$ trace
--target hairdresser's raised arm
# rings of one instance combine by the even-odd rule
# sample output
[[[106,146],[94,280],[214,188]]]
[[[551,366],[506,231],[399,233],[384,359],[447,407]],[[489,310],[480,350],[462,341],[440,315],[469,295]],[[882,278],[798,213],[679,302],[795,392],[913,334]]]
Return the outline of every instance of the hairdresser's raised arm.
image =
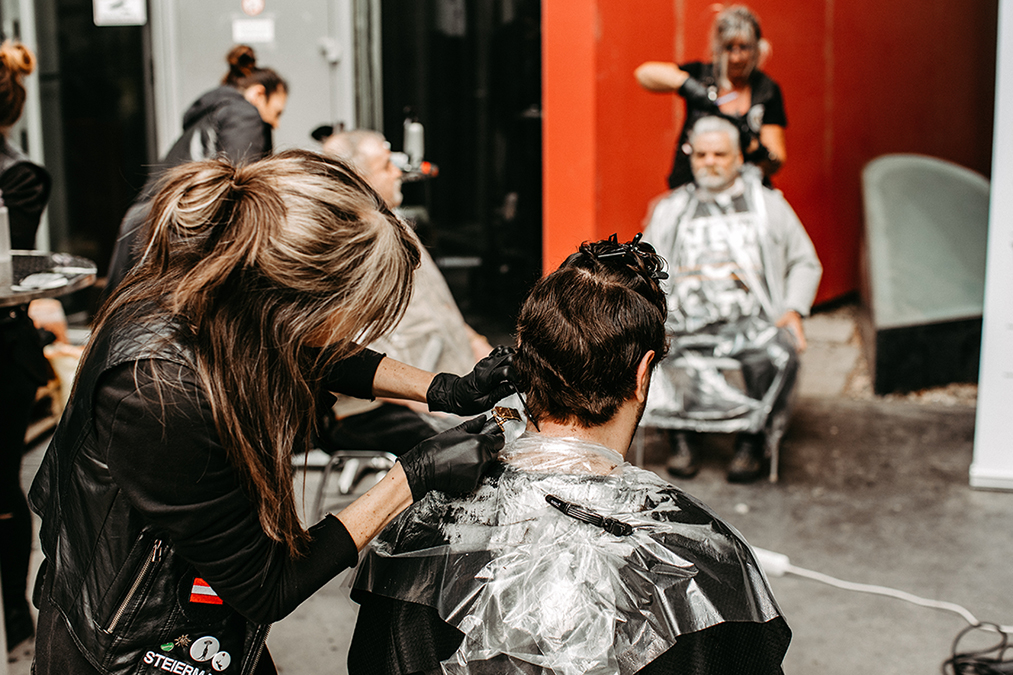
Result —
[[[676,64],[668,62],[651,62],[641,63],[634,72],[635,77],[640,85],[646,90],[657,93],[677,93],[691,75],[680,69]]]

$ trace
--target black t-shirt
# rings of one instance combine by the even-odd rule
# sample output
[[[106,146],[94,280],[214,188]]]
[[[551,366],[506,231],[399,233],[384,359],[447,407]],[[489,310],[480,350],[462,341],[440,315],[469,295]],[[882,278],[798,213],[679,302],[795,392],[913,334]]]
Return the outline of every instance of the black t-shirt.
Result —
[[[788,126],[780,86],[761,70],[754,70],[750,77],[751,103],[749,112],[744,116],[721,113],[716,107],[705,107],[687,98],[686,118],[676,146],[673,167],[668,179],[669,188],[674,189],[693,180],[689,157],[682,149],[688,138],[689,131],[699,118],[710,115],[718,115],[732,121],[740,129],[740,143],[747,162],[751,158],[745,151],[754,138],[758,138],[760,129],[764,125]],[[717,86],[711,63],[693,62],[678,66],[706,87],[714,87],[715,94]]]

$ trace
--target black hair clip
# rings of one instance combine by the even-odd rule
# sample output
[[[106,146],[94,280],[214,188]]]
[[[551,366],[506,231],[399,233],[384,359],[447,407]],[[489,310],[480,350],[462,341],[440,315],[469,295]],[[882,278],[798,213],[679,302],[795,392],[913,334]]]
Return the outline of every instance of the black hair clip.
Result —
[[[630,536],[633,532],[633,526],[613,518],[606,517],[575,504],[566,501],[554,495],[546,494],[546,501],[564,514],[578,520],[598,527],[615,536]]]
[[[528,420],[532,423],[536,430],[536,431],[540,432],[540,428],[536,419],[532,415],[526,401],[526,396],[518,391],[518,397],[521,402],[523,410]]]
[[[669,275],[663,270],[664,262],[657,254],[653,246],[642,241],[642,233],[637,233],[629,243],[619,243],[617,233],[614,233],[604,242],[616,248],[604,252],[592,253],[598,260],[623,259],[629,264],[637,265],[638,261],[649,277],[655,281],[667,279]]]

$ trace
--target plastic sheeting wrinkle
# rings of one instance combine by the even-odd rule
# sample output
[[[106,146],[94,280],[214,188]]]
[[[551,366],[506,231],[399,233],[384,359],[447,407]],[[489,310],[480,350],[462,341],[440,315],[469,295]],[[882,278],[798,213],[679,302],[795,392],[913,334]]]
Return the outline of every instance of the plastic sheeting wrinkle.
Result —
[[[502,469],[485,478],[474,495],[456,499],[434,492],[404,512],[380,535],[363,559],[354,583],[356,588],[434,607],[442,618],[466,634],[456,654],[442,664],[446,673],[468,673],[470,663],[506,656],[506,672],[531,672],[532,666],[561,673],[634,674],[675,643],[678,636],[727,621],[768,621],[780,613],[746,542],[703,504],[653,474],[622,462],[620,455],[599,445],[526,433],[501,450]],[[548,493],[634,526],[631,536],[618,537],[562,514],[544,501]]]

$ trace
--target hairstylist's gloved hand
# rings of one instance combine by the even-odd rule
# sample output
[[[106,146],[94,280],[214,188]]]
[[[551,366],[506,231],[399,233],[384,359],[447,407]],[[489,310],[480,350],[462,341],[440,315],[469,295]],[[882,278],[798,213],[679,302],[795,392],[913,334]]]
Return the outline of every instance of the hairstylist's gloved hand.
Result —
[[[720,109],[711,97],[707,87],[703,85],[700,81],[692,77],[688,77],[677,92],[692,106],[706,111],[712,113],[720,114]]]
[[[513,348],[500,346],[495,349],[486,357],[477,363],[472,372],[462,377],[447,373],[440,373],[435,376],[427,391],[427,400],[430,410],[448,412],[460,415],[473,415],[491,409],[496,402],[513,393],[514,389],[507,378],[514,355]]]
[[[414,501],[418,501],[433,489],[453,494],[469,492],[475,489],[487,465],[494,460],[494,454],[503,447],[505,441],[503,433],[493,420],[488,420],[484,417],[475,417],[458,426],[425,440],[398,458],[405,473]]]

